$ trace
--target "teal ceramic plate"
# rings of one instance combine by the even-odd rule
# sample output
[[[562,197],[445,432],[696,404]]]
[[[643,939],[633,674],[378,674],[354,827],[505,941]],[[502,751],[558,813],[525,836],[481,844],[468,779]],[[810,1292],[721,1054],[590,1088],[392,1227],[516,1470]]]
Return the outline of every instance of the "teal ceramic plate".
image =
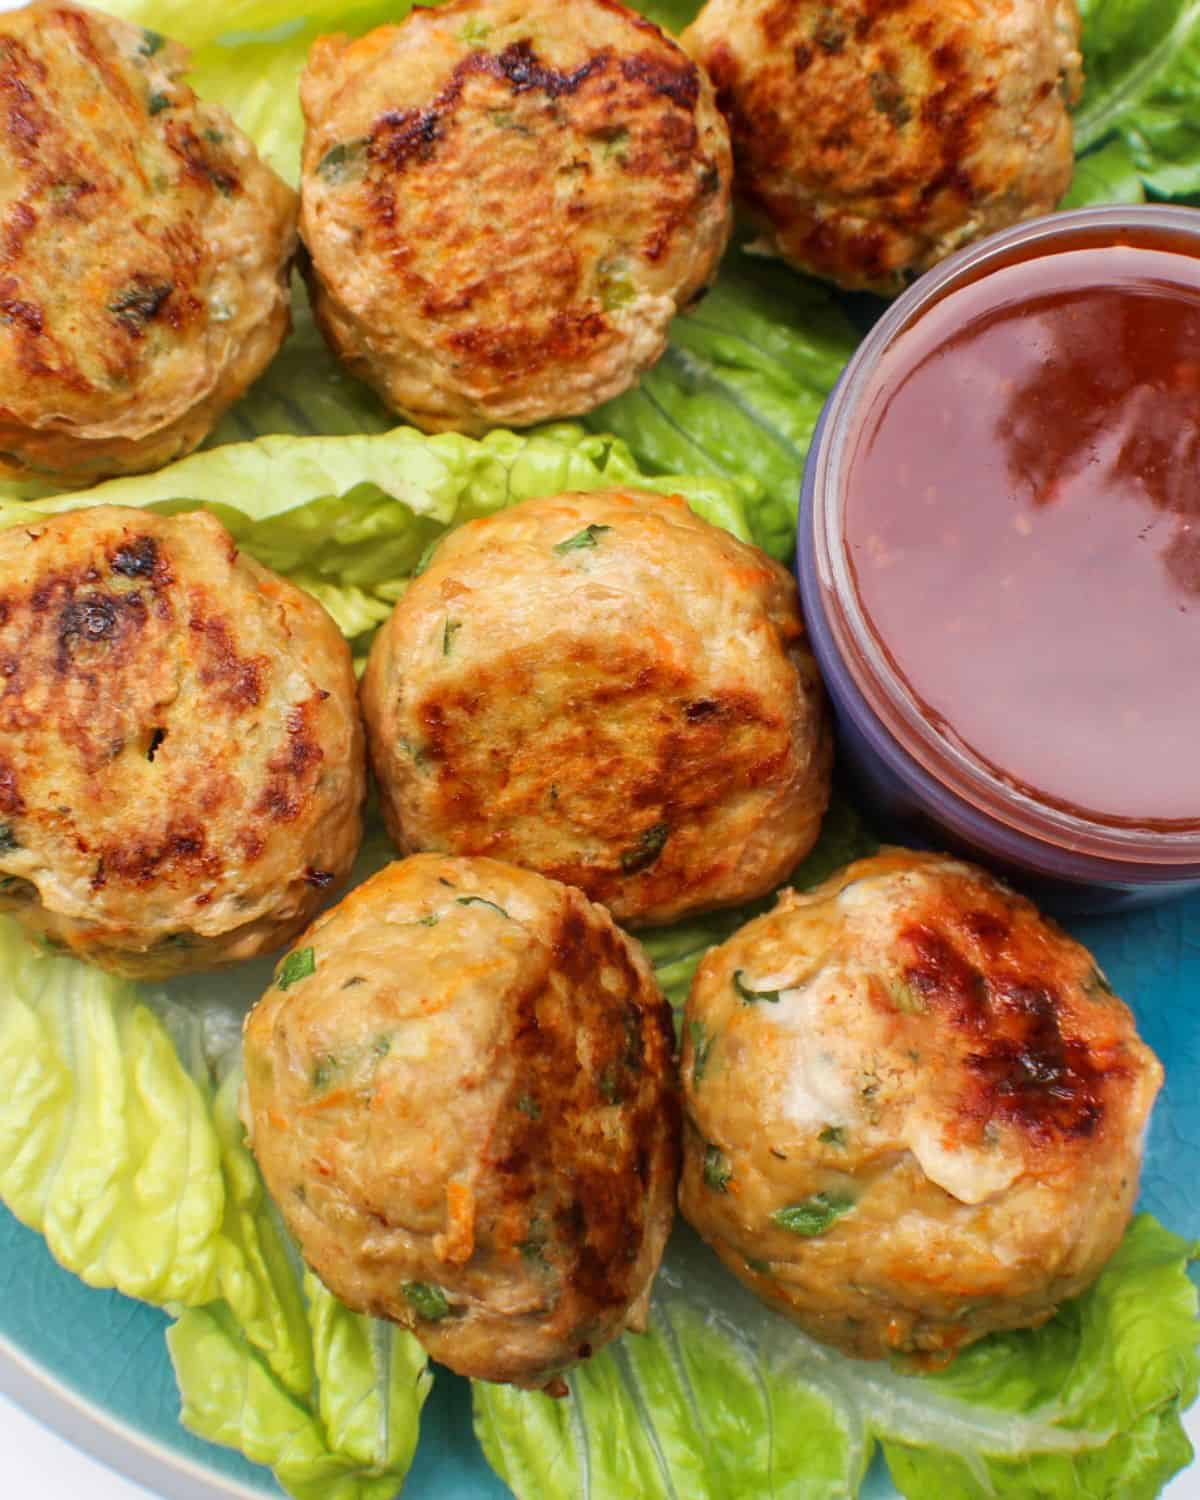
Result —
[[[175,1385],[163,1337],[167,1319],[158,1311],[112,1293],[93,1291],[54,1263],[42,1240],[0,1209],[0,1389],[50,1426],[148,1488],[174,1500],[208,1500],[281,1495],[270,1474],[232,1453],[192,1438],[179,1424]],[[1142,1204],[1176,1232],[1200,1238],[1200,899],[1196,898],[1118,919],[1079,921],[1070,926],[1095,951],[1118,991],[1134,1004],[1142,1033],[1166,1063],[1167,1083],[1151,1123]],[[441,1370],[423,1416],[420,1450],[404,1492],[405,1500],[501,1500],[510,1493],[487,1468],[473,1436],[467,1384]],[[1172,1500],[1195,1500],[1200,1494],[1200,1465],[1195,1465],[1168,1490]],[[895,1492],[882,1474],[863,1493],[875,1500]],[[1200,1420],[1189,1423],[1194,1440],[1200,1437]]]

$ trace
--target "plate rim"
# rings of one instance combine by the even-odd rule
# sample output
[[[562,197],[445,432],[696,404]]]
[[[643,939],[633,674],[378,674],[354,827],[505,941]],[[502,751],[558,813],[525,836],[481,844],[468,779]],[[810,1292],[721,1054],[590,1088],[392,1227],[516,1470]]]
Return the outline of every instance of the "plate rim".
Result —
[[[219,1476],[211,1469],[126,1422],[45,1369],[6,1335],[0,1332],[0,1393],[46,1428],[115,1473],[145,1488],[152,1496],[170,1496],[172,1500],[263,1500],[265,1492],[228,1476]]]

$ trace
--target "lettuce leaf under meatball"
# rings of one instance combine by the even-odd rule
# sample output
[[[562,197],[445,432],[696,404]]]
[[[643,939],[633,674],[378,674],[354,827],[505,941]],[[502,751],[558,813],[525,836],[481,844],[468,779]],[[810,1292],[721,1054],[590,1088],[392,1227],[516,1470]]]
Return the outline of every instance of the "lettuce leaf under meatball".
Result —
[[[474,1383],[475,1426],[488,1459],[521,1500],[660,1500],[685,1495],[691,1500],[771,1500],[780,1495],[826,1500],[857,1495],[877,1453],[902,1494],[913,1500],[1079,1500],[1151,1500],[1192,1454],[1178,1414],[1195,1395],[1198,1377],[1196,1291],[1185,1269],[1196,1248],[1142,1215],[1095,1286],[1039,1331],[994,1336],[964,1352],[945,1373],[917,1376],[883,1364],[853,1360],[812,1340],[735,1284],[691,1231],[678,1230],[657,1282],[646,1336],[626,1338],[568,1376],[569,1400]]]
[[[411,428],[336,437],[275,435],[198,452],[155,473],[108,481],[92,488],[32,502],[0,499],[0,528],[29,523],[31,518],[102,503],[174,513],[202,507],[215,513],[247,553],[317,596],[358,651],[362,650],[440,538],[453,527],[528,499],[567,491],[629,486],[684,496],[698,514],[747,541],[753,538],[742,489],[722,478],[649,477],[639,469],[623,442],[568,424],[556,424],[522,436],[497,430],[480,442],[454,433],[428,437]]]
[[[1085,94],[1075,116],[1075,145],[1085,168],[1092,158],[1088,154],[1103,143],[1120,142],[1146,192],[1153,198],[1190,198],[1200,192],[1200,7],[1195,0],[1082,0]],[[1124,192],[1088,201],[1138,201]],[[1131,186],[1128,175],[1122,180],[1126,190]]]

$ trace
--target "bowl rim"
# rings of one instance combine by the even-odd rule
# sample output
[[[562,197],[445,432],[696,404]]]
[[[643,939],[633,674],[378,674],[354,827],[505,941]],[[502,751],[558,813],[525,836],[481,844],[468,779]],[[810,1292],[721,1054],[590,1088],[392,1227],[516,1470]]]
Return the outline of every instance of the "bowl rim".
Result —
[[[1200,875],[1200,830],[1195,823],[1183,828],[1154,828],[1092,818],[1040,799],[1003,778],[935,729],[871,628],[852,581],[843,528],[846,468],[859,414],[883,356],[928,309],[962,287],[1022,260],[1053,253],[1056,243],[1113,245],[1164,232],[1182,253],[1200,258],[1200,209],[1170,204],[1108,205],[1060,212],[1015,225],[956,252],[917,280],[894,301],[861,342],[827,404],[810,455],[804,523],[812,550],[811,584],[820,592],[819,606],[834,649],[876,728],[899,749],[927,790],[932,784],[972,822],[982,819],[1005,830],[1005,842],[1028,840],[1072,863],[1118,866],[1134,879],[1182,881]]]

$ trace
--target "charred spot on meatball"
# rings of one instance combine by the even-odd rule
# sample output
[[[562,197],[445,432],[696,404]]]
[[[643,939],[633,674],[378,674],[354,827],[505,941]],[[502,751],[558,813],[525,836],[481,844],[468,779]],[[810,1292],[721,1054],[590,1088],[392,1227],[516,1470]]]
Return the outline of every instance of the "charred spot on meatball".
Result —
[[[247,1124],[263,1175],[309,1265],[347,1305],[409,1326],[435,1357],[464,1375],[542,1388],[628,1327],[640,1326],[673,1215],[679,1149],[671,1016],[642,952],[577,891],[494,860],[423,855],[389,866],[320,918],[279,965],[274,984],[246,1021]]]
[[[783,879],[814,844],[828,797],[831,754],[826,710],[791,576],[764,554],[695,516],[680,499],[617,490],[533,500],[448,535],[376,637],[362,685],[363,710],[387,828],[403,853],[439,849],[504,858],[581,888],[623,921],[650,924],[762,896]]]
[[[483,431],[585,412],[629,387],[663,352],[671,319],[698,296],[714,274],[730,232],[732,167],[727,131],[703,71],[661,30],[610,0],[462,0],[445,8],[416,10],[399,26],[381,28],[358,41],[325,38],[315,46],[300,90],[307,124],[302,191],[302,232],[309,252],[316,314],[333,349],[393,407],[427,430]]]
[[[735,1274],[813,1335],[861,1357],[903,1353],[935,1365],[991,1331],[1036,1326],[1091,1283],[1121,1241],[1136,1196],[1143,1137],[1163,1072],[1088,952],[985,873],[945,857],[895,850],[855,864],[807,894],[785,893],[774,911],[750,923],[703,961],[688,999],[682,1063],[686,1122],[681,1208]]]

